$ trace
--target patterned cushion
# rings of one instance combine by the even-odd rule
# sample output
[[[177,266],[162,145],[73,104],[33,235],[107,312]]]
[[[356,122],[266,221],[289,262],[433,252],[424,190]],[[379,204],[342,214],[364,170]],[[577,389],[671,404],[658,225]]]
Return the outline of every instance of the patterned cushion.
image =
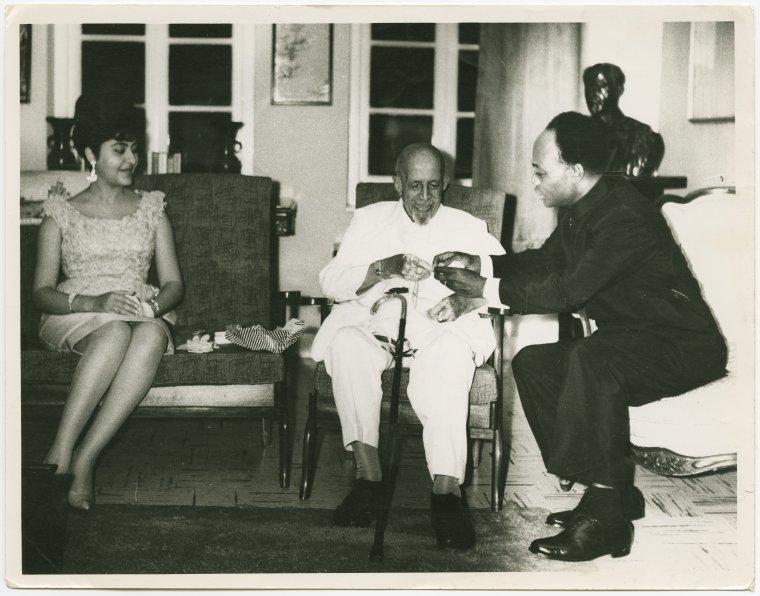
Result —
[[[266,352],[236,351],[231,349],[207,354],[176,353],[162,358],[153,386],[198,385],[260,384],[277,382],[284,380],[284,361],[282,355]],[[69,384],[79,359],[78,355],[71,353],[59,353],[42,350],[24,350],[21,354],[21,382],[27,384]]]
[[[496,400],[497,395],[495,371],[491,366],[486,364],[476,369],[470,393],[470,402],[468,426],[472,428],[489,428],[490,416],[490,403]],[[337,413],[335,408],[331,377],[327,373],[324,363],[320,362],[315,370],[314,377],[314,389],[319,393],[318,408],[320,412]],[[412,424],[419,425],[419,421],[414,413],[408,398],[407,389],[409,378],[409,370],[405,367],[402,372],[399,408],[399,421],[403,424]],[[384,414],[388,413],[393,373],[393,370],[388,370],[382,373],[383,401],[381,408]]]

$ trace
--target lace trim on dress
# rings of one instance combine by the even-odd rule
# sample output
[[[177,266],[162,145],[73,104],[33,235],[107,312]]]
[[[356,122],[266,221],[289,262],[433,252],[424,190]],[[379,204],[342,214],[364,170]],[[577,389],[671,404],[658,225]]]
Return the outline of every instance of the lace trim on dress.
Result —
[[[52,194],[43,203],[43,211],[45,215],[53,218],[62,229],[67,228],[73,217],[83,222],[94,222],[100,225],[108,225],[114,223],[122,223],[129,219],[144,219],[151,228],[155,228],[162,217],[165,207],[165,194],[160,191],[144,191],[140,190],[141,200],[135,212],[118,218],[97,218],[88,216],[82,213],[69,203],[69,194]]]
[[[164,192],[158,191],[139,191],[143,193],[143,201],[145,205],[145,216],[151,228],[154,229],[158,224],[163,216],[166,205]]]
[[[69,223],[68,212],[68,194],[51,194],[43,203],[43,211],[44,215],[52,218],[62,230],[67,228]]]
[[[156,225],[164,208],[164,194],[159,191],[135,191],[141,194],[140,202],[137,208],[134,212],[118,218],[101,218],[93,217],[83,214],[69,203],[68,200],[63,200],[62,203],[70,213],[69,218],[73,214],[78,220],[89,223],[94,222],[99,225],[103,225],[122,224],[131,219],[146,221],[151,227]]]

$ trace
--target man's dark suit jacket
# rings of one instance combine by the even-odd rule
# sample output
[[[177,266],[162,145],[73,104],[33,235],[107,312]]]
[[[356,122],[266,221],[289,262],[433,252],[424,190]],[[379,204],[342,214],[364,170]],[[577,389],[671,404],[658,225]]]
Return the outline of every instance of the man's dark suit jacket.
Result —
[[[706,335],[723,344],[716,322],[684,257],[659,209],[624,179],[604,176],[590,191],[571,207],[559,209],[558,226],[540,248],[519,253],[493,257],[494,277],[500,278],[499,290],[501,301],[517,313],[573,312],[583,308],[599,327],[648,328],[673,338],[683,332],[690,337]]]

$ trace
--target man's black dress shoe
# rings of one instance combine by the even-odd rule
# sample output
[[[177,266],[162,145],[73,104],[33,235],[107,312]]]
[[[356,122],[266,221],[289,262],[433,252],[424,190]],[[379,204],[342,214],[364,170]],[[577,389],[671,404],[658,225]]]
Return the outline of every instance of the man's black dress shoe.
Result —
[[[559,534],[555,536],[534,540],[528,549],[534,553],[543,555],[549,558],[566,561],[589,561],[608,554],[614,557],[623,557],[630,553],[634,535],[633,524],[627,520],[621,519],[615,522],[609,522],[603,523],[599,520],[582,513],[575,516],[566,529]]]
[[[475,543],[475,532],[469,517],[467,505],[464,497],[460,498],[452,494],[431,494],[431,523],[436,536],[436,541],[439,548],[450,546],[457,549],[466,550],[472,548]]]
[[[645,514],[645,500],[640,490],[636,486],[632,486],[627,490],[623,491],[621,497],[623,508],[623,514],[625,518],[632,521],[643,518]],[[587,490],[582,496],[577,506],[573,509],[549,514],[546,519],[546,524],[558,527],[566,527],[572,520],[584,507],[590,494]]]
[[[353,526],[360,527],[369,527],[376,519],[378,510],[381,505],[382,489],[382,481],[371,481],[360,478],[355,480],[351,491],[333,513],[333,524],[337,526],[349,527]]]

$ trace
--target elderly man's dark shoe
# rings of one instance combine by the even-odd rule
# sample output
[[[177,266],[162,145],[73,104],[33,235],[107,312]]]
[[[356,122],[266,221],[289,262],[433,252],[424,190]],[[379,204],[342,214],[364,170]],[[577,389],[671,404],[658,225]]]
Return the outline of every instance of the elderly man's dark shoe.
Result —
[[[645,514],[645,500],[640,490],[636,486],[632,486],[627,490],[623,491],[621,499],[623,507],[623,514],[625,518],[632,521],[643,518]],[[565,528],[573,519],[584,507],[589,494],[586,490],[578,504],[574,509],[557,512],[549,514],[546,519],[546,525]]]
[[[465,499],[451,494],[431,494],[431,523],[436,536],[436,541],[439,548],[444,548],[448,546],[458,549],[465,550],[472,548],[475,543],[475,532],[470,519]]]
[[[333,513],[333,525],[347,527],[370,527],[376,519],[378,510],[381,505],[382,494],[382,481],[371,481],[361,478],[354,481],[352,489]]]
[[[609,554],[613,557],[623,557],[630,553],[634,534],[633,525],[630,521],[621,519],[619,521],[603,523],[597,519],[583,514],[578,514],[563,532],[555,536],[534,540],[528,549],[534,553],[543,555],[552,559],[575,562],[592,560]]]

